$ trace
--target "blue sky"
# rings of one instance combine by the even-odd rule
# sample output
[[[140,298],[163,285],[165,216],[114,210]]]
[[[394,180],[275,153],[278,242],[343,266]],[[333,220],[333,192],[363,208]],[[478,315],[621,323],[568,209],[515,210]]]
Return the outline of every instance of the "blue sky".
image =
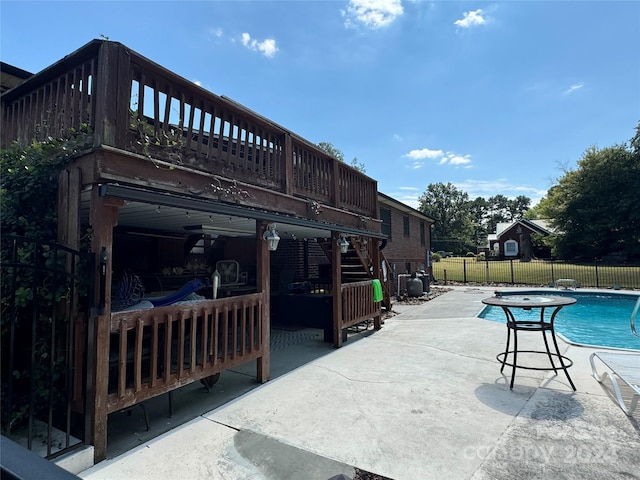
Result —
[[[366,166],[366,173],[377,180],[379,190],[414,207],[429,183],[450,182],[473,197],[501,194],[511,197],[526,195],[536,202],[562,173],[562,168],[573,168],[589,146],[604,147],[629,141],[640,118],[640,1],[511,1],[507,2],[364,0],[338,1],[65,1],[0,1],[0,58],[5,62],[35,73],[101,35],[122,43],[163,66],[217,94],[226,95],[314,143],[326,141],[343,151],[348,163],[355,157]]]

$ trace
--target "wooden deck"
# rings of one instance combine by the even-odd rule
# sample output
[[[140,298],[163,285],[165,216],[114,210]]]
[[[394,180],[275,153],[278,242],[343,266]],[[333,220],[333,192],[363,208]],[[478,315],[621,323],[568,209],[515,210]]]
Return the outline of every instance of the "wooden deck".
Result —
[[[216,95],[147,59],[119,43],[95,40],[2,96],[2,146],[6,147],[16,139],[25,144],[35,140],[45,140],[48,136],[62,137],[87,125],[93,130],[93,147],[109,146],[119,150],[137,153],[151,159],[196,170],[214,176],[210,188],[213,193],[225,189],[224,179],[230,179],[309,200],[311,209],[316,202],[377,219],[377,181],[330,156],[313,144],[230,99]]]

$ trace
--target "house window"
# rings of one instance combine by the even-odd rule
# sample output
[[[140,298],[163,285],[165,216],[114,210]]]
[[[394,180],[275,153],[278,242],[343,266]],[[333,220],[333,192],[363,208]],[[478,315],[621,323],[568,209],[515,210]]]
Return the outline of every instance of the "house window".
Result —
[[[425,224],[424,222],[420,222],[420,243],[423,247],[425,245],[426,241]]]
[[[514,240],[506,240],[504,244],[505,252],[505,256],[513,257],[518,255],[518,243]]]
[[[380,207],[380,218],[382,222],[381,229],[382,233],[387,235],[390,240],[391,238],[391,211],[392,210]]]
[[[404,236],[406,237],[410,236],[410,227],[409,218],[408,216],[404,216],[403,219],[403,226]]]

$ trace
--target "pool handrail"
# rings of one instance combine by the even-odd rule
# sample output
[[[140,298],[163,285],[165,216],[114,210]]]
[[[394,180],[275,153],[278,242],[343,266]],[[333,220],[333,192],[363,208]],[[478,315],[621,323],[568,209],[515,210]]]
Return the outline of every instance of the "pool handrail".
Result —
[[[638,315],[639,310],[640,312],[640,296],[639,296],[631,315],[630,322],[631,330],[634,335],[638,337],[640,337],[640,333],[636,330],[635,323],[636,318]]]

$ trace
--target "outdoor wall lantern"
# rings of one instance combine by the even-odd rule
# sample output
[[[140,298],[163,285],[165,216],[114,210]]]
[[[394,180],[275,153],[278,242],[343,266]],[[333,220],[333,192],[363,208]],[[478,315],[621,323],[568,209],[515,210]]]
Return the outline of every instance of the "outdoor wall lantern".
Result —
[[[263,235],[263,239],[268,242],[268,251],[276,251],[280,240],[280,236],[276,230],[276,223],[269,223]]]
[[[340,249],[341,254],[347,253],[349,246],[349,242],[345,234],[340,234],[338,239],[337,240],[337,245]]]

